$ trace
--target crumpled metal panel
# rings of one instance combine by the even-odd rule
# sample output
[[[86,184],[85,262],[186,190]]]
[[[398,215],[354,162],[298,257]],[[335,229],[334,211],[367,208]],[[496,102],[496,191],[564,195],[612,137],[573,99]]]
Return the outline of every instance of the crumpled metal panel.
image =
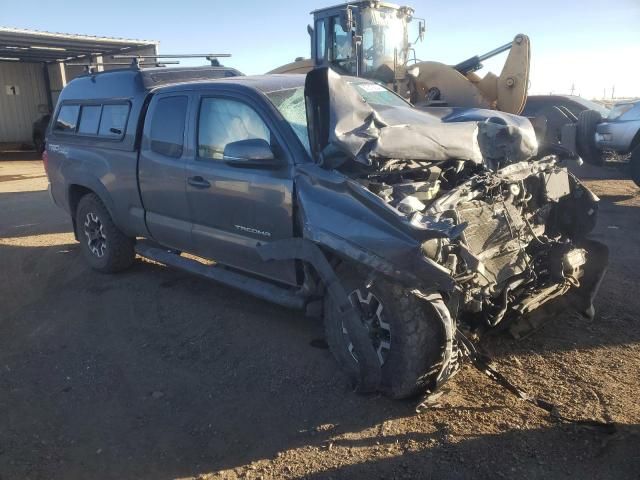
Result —
[[[519,126],[505,125],[489,122],[482,122],[477,124],[479,129],[478,141],[487,167],[494,171],[507,165],[525,161],[536,155],[538,146],[535,134]]]
[[[432,161],[442,161],[454,158],[456,159],[472,161],[479,164],[484,160],[478,141],[479,130],[477,122],[467,122],[465,123],[457,123],[421,124],[387,126],[379,130],[376,140],[369,153],[370,157],[390,159],[406,159]]]
[[[326,168],[338,168],[347,162],[354,161],[366,166],[372,165],[375,159],[404,159],[442,161],[450,159],[470,160],[479,163],[486,162],[488,167],[496,169],[502,165],[527,159],[537,153],[537,145],[531,124],[530,131],[521,126],[499,123],[474,121],[468,122],[439,123],[426,116],[424,123],[416,121],[414,110],[407,108],[410,123],[387,123],[380,114],[364,101],[355,89],[329,68],[323,67],[314,70],[307,75],[305,86],[309,135],[312,153],[317,163]],[[395,122],[400,122],[403,116],[396,111]]]
[[[303,237],[346,257],[405,283],[415,286],[427,280],[432,287],[448,292],[453,286],[453,280],[445,269],[422,254],[421,245],[426,239],[447,236],[447,231],[438,229],[438,225],[421,228],[415,226],[373,194],[346,178],[312,164],[300,165],[295,180]]]

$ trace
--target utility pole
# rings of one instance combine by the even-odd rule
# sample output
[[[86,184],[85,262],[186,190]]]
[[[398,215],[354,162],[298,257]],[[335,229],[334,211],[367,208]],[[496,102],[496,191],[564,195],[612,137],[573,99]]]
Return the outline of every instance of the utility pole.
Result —
[[[612,88],[612,92],[611,99],[614,100],[615,98],[615,84]]]

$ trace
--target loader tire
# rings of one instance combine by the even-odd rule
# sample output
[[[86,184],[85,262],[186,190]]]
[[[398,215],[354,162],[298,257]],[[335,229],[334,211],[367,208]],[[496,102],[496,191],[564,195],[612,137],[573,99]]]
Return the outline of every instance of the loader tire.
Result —
[[[366,325],[381,365],[381,382],[377,390],[394,399],[400,399],[412,397],[421,393],[430,386],[435,379],[444,341],[441,323],[432,307],[412,294],[408,289],[385,279],[376,279],[370,287],[366,286],[366,275],[351,265],[342,264],[336,272],[351,301],[362,312],[362,321]],[[328,294],[325,298],[325,332],[329,348],[341,367],[355,384],[360,377],[358,361],[341,318],[331,297]]]
[[[630,174],[631,178],[639,188],[640,186],[640,146],[637,146],[633,151],[629,162]]]
[[[76,212],[76,235],[80,242],[83,255],[92,268],[103,273],[114,273],[122,271],[130,267],[135,260],[135,242],[119,230],[113,221],[107,209],[96,194],[87,194],[80,199]]]
[[[604,157],[602,152],[596,147],[595,140],[595,134],[597,125],[602,122],[602,117],[600,113],[594,110],[585,110],[579,114],[577,128],[577,144],[578,152],[584,161],[590,164],[600,166],[604,164]]]

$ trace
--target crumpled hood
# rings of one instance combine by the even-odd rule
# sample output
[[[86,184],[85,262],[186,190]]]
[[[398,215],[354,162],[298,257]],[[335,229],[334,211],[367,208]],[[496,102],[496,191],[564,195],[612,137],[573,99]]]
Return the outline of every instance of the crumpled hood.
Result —
[[[447,123],[433,121],[433,117],[421,119],[420,115],[406,115],[406,120],[399,115],[385,117],[365,102],[358,92],[335,72],[327,67],[321,67],[310,72],[306,77],[305,88],[309,135],[312,153],[317,163],[326,168],[338,168],[351,160],[368,167],[377,159],[404,159],[434,161],[457,159],[483,163],[493,169],[530,158],[537,153],[537,143],[534,136],[521,126],[499,124],[487,121],[475,121]]]

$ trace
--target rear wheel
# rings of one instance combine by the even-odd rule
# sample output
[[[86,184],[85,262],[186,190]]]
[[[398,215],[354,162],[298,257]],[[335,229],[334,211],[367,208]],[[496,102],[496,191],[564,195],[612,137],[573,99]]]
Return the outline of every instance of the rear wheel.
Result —
[[[36,152],[41,156],[43,155],[45,148],[45,143],[44,138],[39,137],[41,136],[37,136],[35,137],[34,138],[34,144]]]
[[[441,355],[443,339],[442,328],[434,310],[429,304],[413,295],[409,290],[399,285],[383,279],[378,279],[368,287],[366,283],[366,276],[350,265],[343,264],[336,272],[352,303],[360,313],[361,320],[367,330],[381,367],[381,383],[378,390],[395,399],[411,397],[423,392],[435,378],[438,363]],[[330,349],[340,365],[353,381],[357,382],[359,378],[359,363],[347,330],[331,297],[327,296],[325,300],[325,332]]]
[[[631,178],[636,184],[636,185],[640,187],[640,146],[637,146],[633,151],[631,156],[630,163],[630,170]]]
[[[577,131],[577,144],[578,152],[585,162],[595,165],[604,165],[604,158],[602,152],[596,147],[595,138],[596,128],[598,124],[602,122],[602,117],[600,113],[594,110],[586,110],[581,112],[578,118]]]
[[[123,234],[115,225],[107,209],[96,194],[87,194],[80,199],[76,212],[76,232],[85,258],[93,269],[106,273],[115,273],[126,269],[131,266],[135,258],[134,240]]]

